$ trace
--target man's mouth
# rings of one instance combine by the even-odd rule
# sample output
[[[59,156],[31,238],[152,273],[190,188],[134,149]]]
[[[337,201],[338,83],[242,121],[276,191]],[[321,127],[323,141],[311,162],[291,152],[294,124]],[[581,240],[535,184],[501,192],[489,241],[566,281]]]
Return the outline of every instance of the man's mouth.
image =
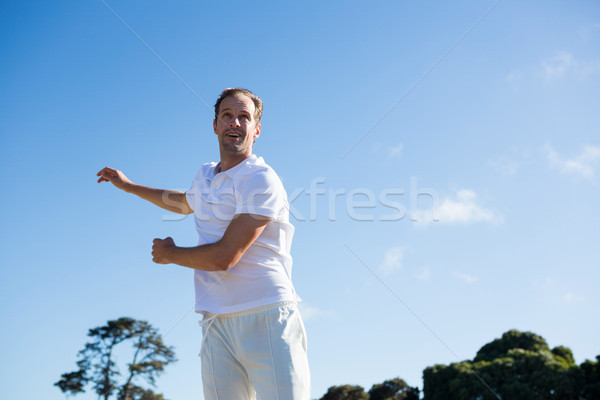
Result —
[[[238,133],[230,132],[232,133],[229,133],[225,136],[236,138],[238,138],[242,136]]]

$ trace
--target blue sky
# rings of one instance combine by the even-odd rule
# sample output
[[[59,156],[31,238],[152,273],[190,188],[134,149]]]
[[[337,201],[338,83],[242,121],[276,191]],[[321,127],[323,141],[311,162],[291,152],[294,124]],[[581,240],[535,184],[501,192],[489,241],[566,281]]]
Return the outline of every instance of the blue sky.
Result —
[[[265,102],[262,133],[254,150],[278,171],[289,194],[296,233],[293,248],[295,286],[304,300],[302,308],[308,333],[314,398],[322,396],[329,386],[350,383],[365,387],[398,376],[419,387],[424,367],[472,358],[480,347],[510,329],[530,330],[545,337],[551,346],[568,345],[579,363],[600,354],[598,338],[599,231],[600,129],[600,6],[594,1],[334,2],[211,3],[204,2],[108,1],[25,2],[5,1],[0,12],[0,178],[3,182],[0,281],[3,354],[6,370],[0,378],[5,398],[65,398],[53,384],[61,374],[75,369],[76,354],[86,341],[87,330],[123,315],[145,320],[158,327],[180,358],[157,383],[167,399],[202,399],[198,353],[201,336],[193,306],[192,270],[151,263],[152,238],[173,236],[177,244],[193,246],[197,239],[190,217],[183,219],[96,180],[95,173],[105,166],[121,169],[137,184],[185,191],[202,163],[218,159],[211,107],[222,88],[240,86],[254,90]]]

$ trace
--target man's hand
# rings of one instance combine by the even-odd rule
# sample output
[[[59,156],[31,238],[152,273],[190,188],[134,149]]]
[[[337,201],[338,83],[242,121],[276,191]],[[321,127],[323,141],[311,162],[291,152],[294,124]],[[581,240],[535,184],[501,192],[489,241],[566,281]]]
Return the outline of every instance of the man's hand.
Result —
[[[171,260],[172,252],[176,247],[174,241],[171,237],[168,237],[164,239],[159,239],[157,238],[153,240],[152,253],[154,263],[163,264],[168,264],[172,262]]]
[[[97,182],[100,183],[104,181],[110,182],[116,187],[128,193],[133,194],[158,206],[169,211],[185,215],[194,213],[188,202],[186,193],[178,191],[170,190],[157,189],[133,183],[120,171],[109,167],[105,167],[96,174],[100,177]]]
[[[132,185],[132,183],[121,171],[107,167],[106,167],[97,173],[97,176],[101,176],[100,177],[97,182],[100,183],[104,181],[113,183],[113,185],[120,189],[125,190],[127,187]]]

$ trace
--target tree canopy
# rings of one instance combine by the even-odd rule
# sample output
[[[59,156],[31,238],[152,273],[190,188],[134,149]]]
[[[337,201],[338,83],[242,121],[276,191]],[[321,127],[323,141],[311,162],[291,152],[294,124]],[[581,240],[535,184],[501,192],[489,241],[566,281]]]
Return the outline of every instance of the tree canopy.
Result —
[[[582,398],[587,400],[600,399],[600,355],[596,357],[596,361],[594,362],[587,360],[580,365],[581,386],[582,385],[581,391]]]
[[[598,363],[587,361],[578,368],[570,349],[561,345],[551,349],[543,338],[533,333],[510,330],[497,339],[483,346],[477,353],[474,359],[448,365],[436,365],[426,368],[423,373],[423,391],[425,400],[464,400],[473,399],[490,400],[503,399],[526,400],[588,400],[597,399],[600,388],[600,379],[598,371]]]
[[[402,379],[398,378],[387,380],[382,383],[373,385],[368,393],[370,400],[419,400],[419,391],[417,388],[411,387]]]
[[[327,392],[320,400],[369,400],[369,396],[367,395],[362,387],[357,385],[343,385],[339,386],[333,386],[329,388]]]
[[[333,386],[329,388],[327,392],[320,400],[419,400],[419,392],[418,388],[407,385],[405,381],[399,378],[394,378],[372,386],[368,393],[365,392],[363,387],[356,385],[349,385]]]
[[[62,374],[61,379],[54,384],[63,392],[75,395],[79,393],[84,393],[86,386],[90,384],[99,397],[107,400],[114,394],[121,400],[165,400],[161,394],[156,394],[151,390],[138,386],[139,380],[144,380],[154,387],[156,379],[164,370],[165,366],[176,360],[173,348],[165,345],[157,329],[152,327],[148,322],[124,317],[115,320],[111,320],[104,326],[89,329],[88,336],[92,338],[78,354],[77,371]],[[127,372],[123,379],[119,380],[122,375],[115,361],[115,352],[117,345],[122,343],[129,343],[133,349],[133,358],[127,365]]]

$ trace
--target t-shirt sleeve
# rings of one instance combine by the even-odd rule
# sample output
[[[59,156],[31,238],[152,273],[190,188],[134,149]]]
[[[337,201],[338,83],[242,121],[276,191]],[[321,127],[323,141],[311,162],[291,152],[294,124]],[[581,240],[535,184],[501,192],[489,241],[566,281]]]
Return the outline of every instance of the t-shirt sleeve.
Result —
[[[192,211],[195,210],[195,206],[194,201],[195,197],[194,190],[194,185],[193,182],[189,189],[185,192],[186,199],[189,206],[192,210]]]
[[[188,204],[192,210],[196,210],[196,202],[200,200],[200,192],[199,185],[204,174],[206,169],[211,166],[208,164],[204,164],[196,174],[189,188],[185,193]]]
[[[265,216],[274,219],[278,219],[282,214],[282,210],[285,206],[287,202],[285,191],[281,182],[275,173],[269,169],[265,169],[245,176],[240,176],[235,188],[236,206],[235,214],[255,214]]]

